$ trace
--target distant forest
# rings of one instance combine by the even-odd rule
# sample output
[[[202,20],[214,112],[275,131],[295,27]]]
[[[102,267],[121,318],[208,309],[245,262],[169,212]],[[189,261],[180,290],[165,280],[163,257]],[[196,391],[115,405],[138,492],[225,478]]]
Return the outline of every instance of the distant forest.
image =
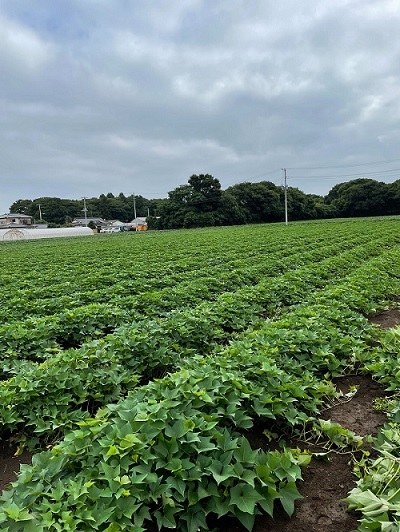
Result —
[[[222,190],[219,180],[208,174],[191,175],[187,184],[179,186],[169,193],[167,198],[150,200],[140,196],[126,196],[122,193],[116,196],[111,193],[101,195],[97,198],[86,198],[87,216],[127,222],[132,220],[136,209],[137,216],[147,217],[150,229],[167,229],[278,222],[284,220],[284,188],[268,181],[254,183],[243,182]],[[343,217],[375,216],[400,214],[400,180],[388,184],[370,179],[362,178],[335,185],[325,197],[311,194],[307,194],[296,188],[288,187],[287,192],[288,215],[289,221]],[[70,225],[75,217],[84,217],[83,200],[71,200],[52,197],[43,197],[33,200],[19,200],[10,205],[10,212],[32,215],[37,223],[42,220],[52,226]]]

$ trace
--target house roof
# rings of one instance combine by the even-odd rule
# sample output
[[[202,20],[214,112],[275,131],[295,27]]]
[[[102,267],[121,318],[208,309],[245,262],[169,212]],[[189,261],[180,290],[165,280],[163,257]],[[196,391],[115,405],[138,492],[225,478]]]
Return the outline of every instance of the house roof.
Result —
[[[147,225],[147,218],[145,217],[137,217],[130,222],[132,224],[137,224],[135,223]]]
[[[83,223],[81,224],[89,223],[91,222],[104,224],[108,222],[102,218],[98,217],[89,217],[85,218],[74,218],[73,222],[71,223]]]
[[[32,218],[32,216],[27,215],[19,213],[7,213],[0,216],[0,219],[6,218]]]

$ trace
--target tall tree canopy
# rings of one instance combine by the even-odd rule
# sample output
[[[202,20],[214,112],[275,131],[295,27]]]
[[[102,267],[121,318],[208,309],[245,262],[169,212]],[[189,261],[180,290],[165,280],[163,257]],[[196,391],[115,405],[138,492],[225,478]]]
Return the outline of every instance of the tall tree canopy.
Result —
[[[246,182],[237,184],[228,188],[226,192],[230,194],[235,200],[240,210],[245,223],[250,223],[273,222],[283,219],[284,208],[281,199],[281,188],[271,182],[263,181],[264,182],[254,183]]]
[[[376,216],[388,214],[388,207],[391,202],[389,185],[371,179],[361,178],[334,186],[326,197],[326,202],[333,206],[336,216],[341,216],[345,217],[354,216]]]
[[[198,227],[220,225],[222,221],[219,210],[222,206],[222,194],[220,181],[209,174],[200,174],[189,177],[188,184],[179,186],[168,194],[169,201],[164,204],[161,209],[158,227],[163,229],[168,228],[187,227]]]

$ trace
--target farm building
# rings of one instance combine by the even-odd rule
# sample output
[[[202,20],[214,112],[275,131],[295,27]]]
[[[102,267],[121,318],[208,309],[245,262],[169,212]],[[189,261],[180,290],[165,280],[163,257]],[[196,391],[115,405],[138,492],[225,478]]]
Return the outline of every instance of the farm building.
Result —
[[[99,232],[106,233],[111,233],[127,231],[131,230],[131,228],[130,224],[125,223],[120,221],[121,220],[112,220],[108,222],[108,225],[104,226],[101,227],[101,231]]]
[[[89,228],[85,227],[75,227],[73,228],[65,228],[43,229],[37,229],[13,228],[0,231],[0,241],[8,241],[32,239],[53,238],[61,237],[84,236],[89,236],[93,235],[93,231]]]
[[[148,229],[148,226],[146,217],[136,217],[136,218],[132,220],[129,224],[134,230],[140,231],[144,231]]]
[[[4,214],[0,216],[0,228],[17,228],[22,227],[20,228],[31,227],[33,224],[33,218],[27,215],[16,213],[7,213],[9,214]]]
[[[98,217],[88,217],[86,218],[75,218],[72,222],[73,225],[78,227],[87,226],[89,223],[97,227],[100,227],[108,224],[108,222],[102,218]]]

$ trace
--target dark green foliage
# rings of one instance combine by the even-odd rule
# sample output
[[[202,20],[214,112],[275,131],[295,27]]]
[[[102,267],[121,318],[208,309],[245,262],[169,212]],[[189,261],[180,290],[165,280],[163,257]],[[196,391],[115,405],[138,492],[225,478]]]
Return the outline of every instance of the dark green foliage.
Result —
[[[160,529],[174,527],[182,531],[209,530],[211,517],[234,516],[250,531],[259,513],[272,515],[278,501],[288,515],[293,514],[301,468],[312,456],[287,448],[283,440],[305,432],[329,439],[331,446],[342,450],[363,445],[361,440],[339,425],[318,419],[321,410],[338,397],[332,378],[358,370],[371,371],[397,391],[398,335],[383,335],[364,318],[400,293],[400,253],[397,220],[354,221],[232,228],[156,233],[133,241],[128,234],[117,240],[96,240],[87,247],[84,239],[59,242],[19,242],[0,248],[0,256],[13,252],[21,267],[19,273],[5,266],[0,280],[9,297],[2,296],[3,316],[12,315],[12,320],[0,327],[3,380],[0,387],[0,411],[3,433],[11,432],[32,447],[60,441],[48,451],[35,455],[32,466],[25,466],[12,488],[1,496],[0,528],[11,531],[126,530],[143,531],[151,526]],[[269,424],[268,437],[274,441],[270,451],[252,449],[246,436],[256,423]],[[387,430],[379,443],[386,448],[397,435]],[[370,518],[370,508],[362,508],[363,494],[350,500]],[[396,489],[396,479],[389,477],[378,489]],[[42,270],[56,256],[51,272]],[[389,492],[390,504],[397,504],[396,494]]]
[[[337,185],[330,191],[326,198],[327,203],[333,207],[338,217],[365,216],[379,216],[389,214],[393,211],[399,214],[400,202],[395,209],[388,207],[391,203],[393,207],[393,198],[390,193],[390,185],[370,179],[358,179]]]
[[[168,198],[148,200],[142,196],[102,194],[97,198],[86,199],[88,217],[101,217],[105,219],[118,219],[125,223],[134,219],[134,204],[138,216],[146,216],[149,229],[172,229],[275,222],[284,221],[284,189],[271,182],[265,181],[254,183],[242,182],[222,190],[219,180],[208,174],[199,174],[190,176],[187,184],[180,185],[168,194]],[[371,179],[358,179],[335,185],[325,198],[314,194],[308,194],[290,186],[287,191],[288,205],[288,216],[290,221],[341,217],[374,216],[400,214],[400,202],[399,181],[389,184],[378,182]],[[32,200],[18,200],[11,205],[10,211],[30,215],[39,221],[39,206],[47,222],[52,226],[70,224],[74,217],[84,217],[82,200],[71,200],[45,197]]]
[[[228,188],[226,192],[234,199],[240,211],[245,223],[258,223],[282,221],[284,216],[283,203],[281,200],[281,188],[270,182],[262,182],[258,183],[240,183]]]
[[[39,206],[44,219],[53,226],[66,225],[70,224],[74,218],[84,218],[83,208],[84,208],[83,200],[70,200],[51,197],[43,197],[32,200],[19,200],[13,203],[10,207],[10,212],[14,212],[31,215],[38,224],[40,215]],[[121,193],[116,197],[109,192],[107,195],[102,194],[97,198],[86,198],[87,214],[88,217],[98,217],[110,220],[117,219],[123,222],[130,222],[134,217],[134,199],[133,195],[127,196]],[[135,197],[137,216],[147,216],[149,211],[154,216],[157,214],[156,209],[156,202],[148,200],[139,195]]]

